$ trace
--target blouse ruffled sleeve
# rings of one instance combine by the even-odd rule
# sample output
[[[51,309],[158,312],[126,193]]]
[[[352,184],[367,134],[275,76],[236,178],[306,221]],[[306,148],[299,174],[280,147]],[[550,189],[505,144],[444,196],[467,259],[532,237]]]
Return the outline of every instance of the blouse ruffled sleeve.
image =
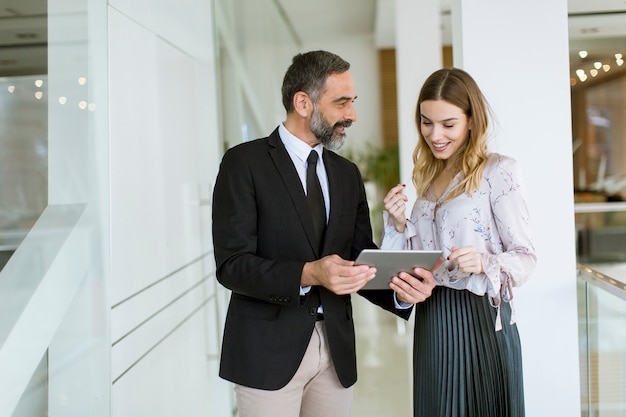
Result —
[[[482,258],[484,270],[490,281],[500,281],[501,285],[500,294],[503,300],[509,302],[512,298],[512,287],[524,284],[535,269],[536,263],[536,253],[532,242],[526,193],[519,167],[515,160],[501,155],[492,172],[487,174],[487,178],[490,188],[490,200],[494,222],[500,238],[501,250],[494,254],[485,253]]]

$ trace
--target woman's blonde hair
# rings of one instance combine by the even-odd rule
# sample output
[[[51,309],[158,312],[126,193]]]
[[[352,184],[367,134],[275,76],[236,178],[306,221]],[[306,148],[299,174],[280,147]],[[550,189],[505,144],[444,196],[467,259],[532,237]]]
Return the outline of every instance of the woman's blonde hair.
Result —
[[[468,139],[461,150],[460,156],[451,162],[454,174],[462,171],[463,175],[462,181],[446,196],[446,202],[464,192],[470,194],[479,187],[483,169],[487,161],[487,142],[491,111],[489,105],[474,79],[466,72],[458,68],[440,69],[430,75],[422,87],[418,98],[415,117],[419,138],[413,153],[414,168],[412,177],[418,196],[422,196],[445,167],[445,161],[435,158],[424,138],[421,131],[421,103],[427,100],[442,100],[460,108],[470,120],[470,129]]]

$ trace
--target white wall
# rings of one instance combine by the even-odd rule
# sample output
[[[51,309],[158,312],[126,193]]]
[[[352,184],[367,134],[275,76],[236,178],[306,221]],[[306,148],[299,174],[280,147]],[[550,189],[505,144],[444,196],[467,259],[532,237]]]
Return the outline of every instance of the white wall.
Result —
[[[399,157],[400,169],[400,182],[406,184],[408,189],[414,189],[412,179],[413,161],[412,156],[414,148],[418,138],[415,121],[416,104],[421,86],[428,76],[434,71],[442,67],[442,40],[437,36],[431,35],[440,33],[441,15],[439,1],[430,0],[426,2],[416,2],[396,1],[396,46],[398,121],[400,153]],[[412,207],[416,199],[415,193],[407,192],[407,207]],[[429,42],[419,41],[427,38]]]
[[[215,78],[211,2],[182,1],[112,0],[108,9],[109,50],[111,210],[111,377],[112,383],[111,416],[232,416],[230,386],[218,377],[218,356],[221,333],[220,295],[214,276],[209,203],[219,160]]]
[[[302,45],[302,51],[325,49],[340,56],[351,64],[350,71],[354,77],[357,96],[355,103],[357,114],[357,120],[348,130],[344,148],[358,152],[359,149],[363,149],[369,144],[376,146],[381,146],[383,141],[382,120],[380,101],[381,94],[380,90],[378,52],[374,44],[374,37],[369,35],[338,39],[331,42],[312,42]]]
[[[580,416],[580,390],[576,288],[572,152],[568,48],[567,0],[548,1],[536,0],[513,3],[494,0],[457,0],[452,13],[459,13],[461,29],[454,41],[455,65],[466,69],[475,77],[491,104],[499,122],[497,139],[492,143],[492,149],[510,155],[520,162],[528,191],[535,246],[538,254],[538,268],[527,284],[515,290],[515,302],[523,350],[526,404],[528,416]],[[532,22],[533,30],[528,31],[528,22]],[[530,61],[537,65],[525,65]]]

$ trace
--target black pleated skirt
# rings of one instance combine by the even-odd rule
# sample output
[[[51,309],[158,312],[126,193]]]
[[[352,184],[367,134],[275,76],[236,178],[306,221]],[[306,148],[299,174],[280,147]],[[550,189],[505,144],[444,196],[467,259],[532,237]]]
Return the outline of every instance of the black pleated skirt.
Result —
[[[495,325],[497,310],[491,306],[487,296],[478,296],[466,290],[456,290],[445,287],[437,287],[430,298],[416,306],[414,349],[414,417],[524,417],[524,403],[521,346],[516,324],[510,325],[511,310],[509,303],[502,303],[501,314],[503,329],[496,332]]]

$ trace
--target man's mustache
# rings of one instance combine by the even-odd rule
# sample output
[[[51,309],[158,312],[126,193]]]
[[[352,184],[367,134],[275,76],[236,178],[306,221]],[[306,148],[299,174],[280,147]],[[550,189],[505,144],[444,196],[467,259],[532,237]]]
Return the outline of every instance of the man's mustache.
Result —
[[[343,127],[345,128],[350,127],[353,122],[352,120],[348,119],[336,123],[334,127],[336,128],[339,127]]]

